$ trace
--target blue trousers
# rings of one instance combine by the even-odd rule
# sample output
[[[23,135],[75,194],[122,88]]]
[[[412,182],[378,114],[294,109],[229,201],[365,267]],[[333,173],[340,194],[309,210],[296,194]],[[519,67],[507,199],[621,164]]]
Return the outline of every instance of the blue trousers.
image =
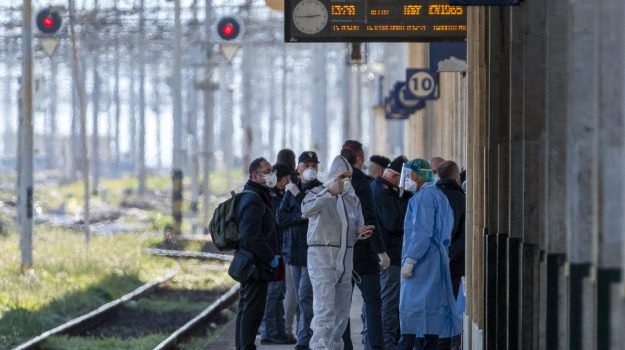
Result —
[[[311,324],[313,316],[313,291],[311,281],[306,266],[297,266],[289,265],[295,288],[296,299],[299,309],[299,317],[297,321],[297,332],[296,337],[297,341],[297,345],[308,347],[312,336]]]
[[[382,302],[380,296],[380,280],[379,273],[373,273],[360,276],[361,281],[357,285],[362,294],[363,300],[364,317],[366,330],[365,334],[366,344],[365,349],[384,350],[384,343],[382,321]],[[345,345],[345,350],[353,349],[353,344],[350,335],[350,325],[348,322],[348,326],[343,336],[343,340]]]
[[[395,350],[400,337],[399,307],[401,272],[401,268],[392,264],[389,268],[380,272],[381,293],[382,305],[383,333],[385,348],[385,350]]]
[[[268,287],[266,303],[261,328],[260,327],[261,338],[278,338],[286,336],[286,335],[283,300],[285,296],[285,290],[286,286],[284,281],[272,281],[274,282],[269,282]]]

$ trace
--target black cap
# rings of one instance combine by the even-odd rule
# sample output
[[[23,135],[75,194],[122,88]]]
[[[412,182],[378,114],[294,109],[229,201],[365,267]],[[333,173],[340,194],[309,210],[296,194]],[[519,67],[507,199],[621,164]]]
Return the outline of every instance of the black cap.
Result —
[[[399,156],[392,160],[388,166],[388,168],[400,173],[402,172],[403,164],[409,160],[406,157],[402,155],[403,156]]]
[[[379,165],[383,168],[386,168],[389,164],[391,161],[390,159],[384,156],[378,155],[374,155],[369,158],[370,162],[375,163]]]
[[[319,163],[317,155],[314,151],[304,151],[298,158],[298,163],[311,162]]]
[[[287,165],[280,163],[273,165],[272,169],[276,172],[276,175],[278,179],[291,174],[291,170]]]

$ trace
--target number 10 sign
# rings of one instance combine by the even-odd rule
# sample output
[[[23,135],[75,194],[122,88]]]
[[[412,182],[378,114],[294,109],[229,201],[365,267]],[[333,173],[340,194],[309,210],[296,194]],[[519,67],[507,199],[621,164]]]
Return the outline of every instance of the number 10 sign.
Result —
[[[438,73],[435,71],[427,69],[418,69],[410,68],[406,70],[406,81],[405,98],[408,100],[433,100],[438,98],[437,93],[438,77]]]

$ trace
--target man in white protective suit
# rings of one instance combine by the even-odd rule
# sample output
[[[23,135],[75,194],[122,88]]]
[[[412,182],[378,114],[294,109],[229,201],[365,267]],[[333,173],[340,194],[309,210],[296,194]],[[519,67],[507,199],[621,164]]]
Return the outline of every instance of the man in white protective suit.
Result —
[[[328,349],[333,350],[343,349],[342,336],[346,328],[351,304],[353,257],[353,246],[356,239],[366,239],[371,235],[373,227],[364,225],[360,202],[351,185],[352,168],[344,157],[338,156],[333,160],[329,173],[329,180],[324,184],[310,190],[302,202],[302,214],[310,220],[307,233],[308,253],[308,270],[313,289],[313,311],[314,315],[311,326],[313,334],[309,347],[314,350]]]

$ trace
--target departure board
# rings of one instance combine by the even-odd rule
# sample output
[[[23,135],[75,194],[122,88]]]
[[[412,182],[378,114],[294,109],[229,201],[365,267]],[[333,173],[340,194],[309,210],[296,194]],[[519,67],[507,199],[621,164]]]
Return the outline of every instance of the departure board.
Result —
[[[450,0],[285,0],[285,42],[422,42],[445,41],[464,41],[466,37],[467,25],[466,7],[454,5],[450,5]]]

